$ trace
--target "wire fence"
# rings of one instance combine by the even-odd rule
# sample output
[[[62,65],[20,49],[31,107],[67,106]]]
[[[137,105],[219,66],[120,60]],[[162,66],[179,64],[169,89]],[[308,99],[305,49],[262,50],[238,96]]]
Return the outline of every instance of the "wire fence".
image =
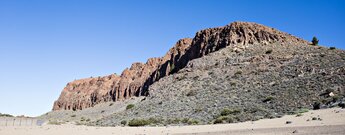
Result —
[[[0,126],[42,126],[44,122],[45,121],[41,120],[33,118],[23,118],[7,117],[0,117]]]

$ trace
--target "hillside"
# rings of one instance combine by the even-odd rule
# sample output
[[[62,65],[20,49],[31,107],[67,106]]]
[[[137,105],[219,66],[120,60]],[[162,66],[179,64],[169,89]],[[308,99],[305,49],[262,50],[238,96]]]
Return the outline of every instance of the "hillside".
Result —
[[[345,51],[318,46],[312,46],[307,41],[269,27],[254,23],[240,22],[235,22],[225,26],[198,31],[193,39],[181,39],[164,57],[150,59],[146,64],[136,63],[124,71],[121,76],[111,75],[104,77],[83,79],[72,82],[67,85],[54,105],[54,111],[42,116],[45,119],[65,121],[76,121],[83,124],[106,126],[120,125],[124,121],[141,125],[202,124],[239,122],[259,119],[280,117],[286,114],[293,114],[303,112],[309,109],[316,109],[344,105],[345,87]],[[125,108],[130,104],[135,106],[132,108]]]
[[[120,76],[116,75],[111,75],[102,77],[81,79],[68,83],[61,93],[59,99],[54,103],[53,110],[81,110],[85,108],[92,107],[97,104],[112,101],[122,101],[134,96],[146,96],[149,86],[161,78],[174,73],[184,68],[189,61],[203,56],[216,51],[227,46],[238,46],[238,49],[244,49],[244,45],[251,44],[262,44],[279,43],[283,45],[292,44],[305,44],[309,43],[306,41],[275,29],[254,23],[242,22],[235,22],[223,27],[213,28],[199,31],[193,39],[188,38],[179,40],[174,47],[169,50],[166,55],[160,58],[151,58],[145,63],[134,63],[129,69],[125,69]]]
[[[228,47],[222,50],[192,61],[184,69],[173,75],[168,76],[151,85],[149,91],[150,95],[138,104],[132,109],[120,112],[104,118],[94,123],[96,125],[119,125],[122,120],[129,121],[133,119],[158,119],[160,124],[182,124],[184,119],[196,124],[241,122],[251,120],[256,120],[264,118],[275,118],[280,117],[286,114],[296,114],[306,110],[320,107],[325,108],[333,106],[337,106],[341,99],[343,103],[345,78],[345,52],[338,50],[331,50],[323,47],[303,45],[285,45],[272,44],[268,45],[250,45],[244,50],[240,52],[235,52],[233,47]],[[223,121],[215,121],[220,118]],[[331,92],[335,95],[329,96]]]

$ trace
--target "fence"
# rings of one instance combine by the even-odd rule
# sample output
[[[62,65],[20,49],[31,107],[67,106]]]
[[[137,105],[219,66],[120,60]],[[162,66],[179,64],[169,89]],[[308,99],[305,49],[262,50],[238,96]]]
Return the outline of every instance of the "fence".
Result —
[[[41,120],[33,118],[23,118],[7,117],[0,117],[0,126],[42,126],[44,122],[45,121]]]

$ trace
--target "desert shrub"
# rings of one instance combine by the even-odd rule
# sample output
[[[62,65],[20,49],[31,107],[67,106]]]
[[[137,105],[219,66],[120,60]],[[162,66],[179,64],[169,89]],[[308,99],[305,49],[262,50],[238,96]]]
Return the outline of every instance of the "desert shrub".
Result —
[[[217,119],[212,123],[216,124],[223,123],[223,120],[219,119]]]
[[[187,123],[189,120],[189,118],[183,118],[182,121],[182,123]]]
[[[237,109],[232,109],[224,108],[221,112],[220,114],[221,116],[234,115],[241,113],[241,110]]]
[[[166,122],[166,124],[179,124],[181,121],[181,119],[177,118],[173,119],[168,119]],[[187,122],[188,122],[188,121],[187,120]]]
[[[128,125],[131,126],[143,126],[151,124],[148,122],[150,121],[148,121],[144,119],[133,119],[129,121]]]
[[[297,113],[305,113],[309,111],[309,110],[305,108],[302,108],[298,110]]]
[[[121,123],[122,125],[126,125],[127,123],[127,121],[126,120],[122,120]]]
[[[312,40],[312,45],[318,45],[319,40],[314,36]]]
[[[64,122],[63,122],[55,120],[49,120],[48,124],[53,125],[60,125],[66,123]]]
[[[89,117],[87,120],[86,118],[86,122],[89,122],[90,121]]]
[[[72,117],[76,117],[76,115],[74,114],[72,115],[70,116]]]
[[[110,103],[109,106],[112,106],[113,104],[114,103]]]
[[[126,109],[128,110],[134,107],[134,104],[131,104],[127,105]]]
[[[163,122],[163,119],[159,118],[156,118],[152,117],[147,120],[149,124],[158,124]]]
[[[214,120],[216,121],[212,122],[215,124],[223,123],[227,122],[225,123],[233,123],[235,121],[233,117],[234,116],[228,115],[226,116],[220,116]]]
[[[179,124],[181,120],[182,119],[176,118],[172,121],[174,125],[175,124]]]
[[[231,110],[227,108],[224,108],[221,112],[221,116],[225,116],[231,114]]]
[[[264,53],[269,54],[270,54],[274,51],[271,49],[268,50]]]
[[[187,123],[190,125],[196,125],[200,122],[198,120],[190,119],[189,119]]]

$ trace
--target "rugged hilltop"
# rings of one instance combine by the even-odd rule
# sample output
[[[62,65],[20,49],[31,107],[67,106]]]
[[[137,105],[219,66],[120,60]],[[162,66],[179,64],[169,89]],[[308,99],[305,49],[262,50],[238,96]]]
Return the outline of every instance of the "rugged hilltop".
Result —
[[[174,47],[169,50],[166,55],[160,58],[151,58],[145,63],[134,63],[129,69],[125,69],[120,76],[114,74],[107,76],[95,78],[89,78],[77,80],[69,83],[67,85],[63,90],[58,100],[54,103],[53,110],[80,110],[94,106],[100,103],[115,101],[121,101],[131,98],[129,97],[147,96],[149,87],[154,83],[164,77],[177,72],[185,67],[191,60],[202,57],[208,54],[219,50],[228,46],[232,46],[235,51],[245,50],[246,47],[253,44],[262,45],[276,44],[280,46],[283,45],[297,45],[299,46],[308,44],[307,41],[269,27],[254,23],[244,22],[234,22],[221,28],[220,27],[207,29],[197,32],[193,39],[188,38],[179,40]]]

